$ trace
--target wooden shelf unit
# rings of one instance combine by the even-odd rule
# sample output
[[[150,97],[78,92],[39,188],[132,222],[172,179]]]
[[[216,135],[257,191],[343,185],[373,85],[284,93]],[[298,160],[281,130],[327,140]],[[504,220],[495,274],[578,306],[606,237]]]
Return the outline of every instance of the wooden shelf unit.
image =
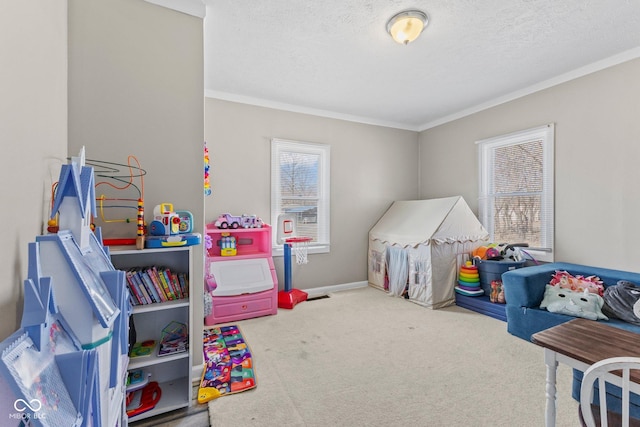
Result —
[[[129,359],[128,370],[142,369],[147,373],[151,374],[150,381],[157,381],[162,391],[161,399],[153,409],[129,418],[130,423],[136,421],[189,406],[193,403],[191,378],[192,366],[192,353],[194,349],[192,300],[193,296],[191,282],[189,284],[189,294],[187,298],[157,303],[133,306],[132,314],[138,341],[153,339],[157,342],[155,353],[160,342],[162,329],[173,320],[187,325],[189,336],[189,351],[160,357],[156,353],[148,356]],[[186,273],[190,281],[193,276],[193,259],[192,246],[184,247],[136,250],[119,248],[110,250],[112,263],[117,269],[124,270],[139,267],[157,266],[168,267],[171,271]],[[130,406],[137,406],[135,400]]]

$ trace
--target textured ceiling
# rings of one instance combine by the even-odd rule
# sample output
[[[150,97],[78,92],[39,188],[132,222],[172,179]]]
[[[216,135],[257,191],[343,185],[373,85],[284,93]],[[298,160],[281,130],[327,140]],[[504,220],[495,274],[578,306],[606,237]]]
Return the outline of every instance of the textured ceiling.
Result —
[[[640,0],[263,0],[259,1],[203,0],[206,6],[205,29],[205,96],[414,130],[420,130],[594,70],[640,56]],[[394,13],[415,7],[427,13],[430,22],[418,41],[406,46],[395,43],[385,31],[386,22]]]

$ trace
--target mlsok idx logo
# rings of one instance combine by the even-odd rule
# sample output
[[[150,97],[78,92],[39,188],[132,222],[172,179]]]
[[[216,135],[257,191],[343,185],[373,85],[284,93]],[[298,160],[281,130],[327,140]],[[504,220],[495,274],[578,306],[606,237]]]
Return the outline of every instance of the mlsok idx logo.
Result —
[[[32,418],[37,419],[46,419],[46,414],[38,412],[42,409],[42,402],[38,399],[35,398],[27,402],[27,401],[23,399],[16,399],[14,403],[14,409],[18,412],[9,414],[9,418],[14,419],[28,419]],[[25,412],[29,410],[34,413]]]

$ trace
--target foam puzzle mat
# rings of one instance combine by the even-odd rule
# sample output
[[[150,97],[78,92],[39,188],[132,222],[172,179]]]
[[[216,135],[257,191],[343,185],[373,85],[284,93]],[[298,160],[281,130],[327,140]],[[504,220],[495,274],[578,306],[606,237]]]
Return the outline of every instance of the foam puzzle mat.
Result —
[[[225,395],[241,392],[255,388],[257,384],[250,350],[238,326],[232,325],[205,329],[203,339],[204,367],[198,392],[198,403],[204,403]]]

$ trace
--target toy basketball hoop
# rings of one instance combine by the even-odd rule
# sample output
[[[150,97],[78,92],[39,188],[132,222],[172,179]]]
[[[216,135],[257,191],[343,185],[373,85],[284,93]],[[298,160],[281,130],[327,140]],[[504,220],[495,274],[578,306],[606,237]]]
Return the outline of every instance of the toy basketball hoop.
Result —
[[[297,236],[297,222],[295,214],[288,213],[278,215],[277,243],[283,245],[284,271],[284,289],[278,292],[278,308],[292,309],[296,304],[307,300],[308,294],[301,290],[292,288],[292,249],[295,254],[297,264],[305,264],[309,261],[307,257],[308,251],[308,244],[312,239],[309,237]]]
[[[308,263],[308,245],[312,238],[310,237],[291,237],[285,239],[285,243],[289,245],[293,251],[295,255],[296,259],[296,263],[300,265]]]

